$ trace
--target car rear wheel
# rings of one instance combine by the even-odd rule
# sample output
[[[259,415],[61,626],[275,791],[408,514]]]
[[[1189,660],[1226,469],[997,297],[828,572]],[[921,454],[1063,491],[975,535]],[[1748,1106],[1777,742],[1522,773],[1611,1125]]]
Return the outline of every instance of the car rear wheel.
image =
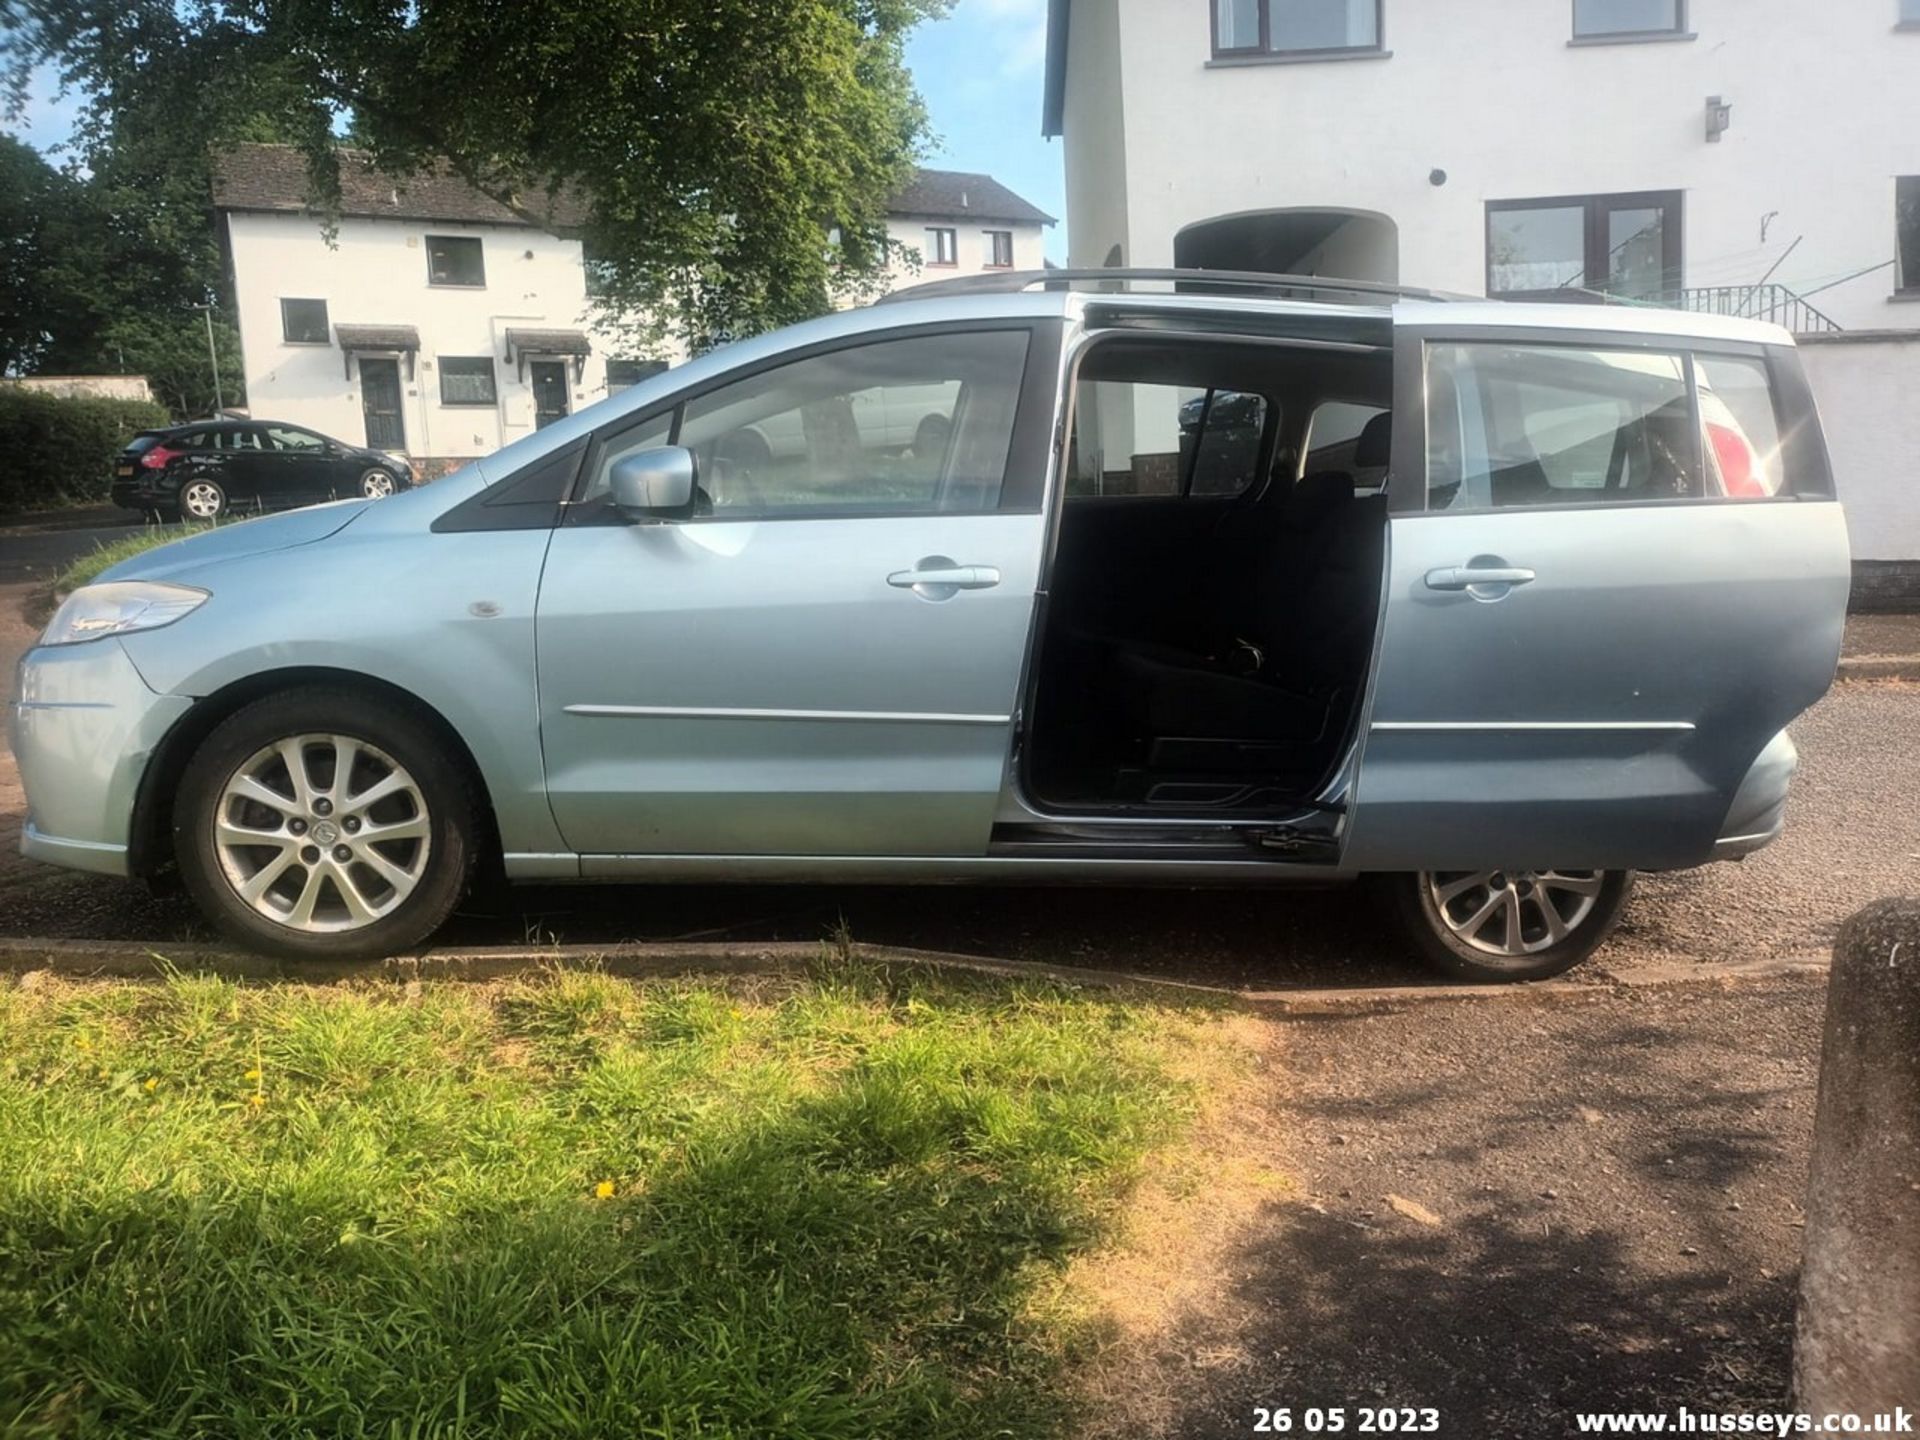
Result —
[[[1474,872],[1421,872],[1382,877],[1404,929],[1428,963],[1457,978],[1479,981],[1537,980],[1559,975],[1591,955],[1616,927],[1631,889],[1632,875],[1629,871],[1498,869]]]
[[[187,519],[206,522],[218,520],[228,510],[228,497],[220,485],[207,478],[195,478],[187,481],[181,488],[178,499],[179,510]]]
[[[395,483],[393,477],[386,471],[376,468],[369,468],[360,478],[360,492],[365,498],[376,499],[391,496],[395,491]]]
[[[175,850],[186,887],[209,918],[246,947],[298,959],[362,959],[408,950],[435,931],[466,892],[475,865],[475,807],[465,775],[446,755],[446,741],[410,712],[373,697],[336,689],[309,687],[250,704],[216,727],[189,762],[175,808]]]

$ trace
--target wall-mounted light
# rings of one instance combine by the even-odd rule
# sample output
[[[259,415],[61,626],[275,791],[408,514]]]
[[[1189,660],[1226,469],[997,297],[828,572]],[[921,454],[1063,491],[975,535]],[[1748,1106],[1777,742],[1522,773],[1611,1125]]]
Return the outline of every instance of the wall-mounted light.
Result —
[[[1725,131],[1730,127],[1731,117],[1731,104],[1718,96],[1707,97],[1705,104],[1705,139],[1711,143],[1717,143]]]
[[[1444,169],[1436,167],[1431,170],[1428,178],[1431,185],[1435,187],[1445,186],[1449,177]]]

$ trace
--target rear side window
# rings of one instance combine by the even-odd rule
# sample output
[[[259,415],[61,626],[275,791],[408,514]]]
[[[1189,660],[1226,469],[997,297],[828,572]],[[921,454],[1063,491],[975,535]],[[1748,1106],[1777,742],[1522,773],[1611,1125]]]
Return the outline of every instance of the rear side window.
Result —
[[[1379,406],[1343,401],[1326,401],[1317,406],[1311,415],[1302,475],[1339,471],[1351,475],[1357,493],[1375,494],[1385,485],[1388,471],[1388,433],[1391,411]]]
[[[1069,498],[1178,496],[1225,497],[1239,494],[1253,484],[1272,407],[1261,395],[1232,390],[1107,380],[1082,380],[1076,389],[1066,493]]]
[[[1706,439],[1705,454],[1713,490],[1731,498],[1767,498],[1787,492],[1782,436],[1767,366],[1760,360],[1743,357],[1698,356],[1696,362],[1703,425]]]
[[[1605,351],[1543,346],[1436,344],[1429,351],[1428,489],[1430,509],[1479,509],[1697,498],[1705,492],[1683,355],[1639,351]]]
[[[1702,499],[1762,499],[1789,493],[1787,458],[1769,366],[1756,357],[1550,346],[1440,343],[1428,348],[1428,507],[1431,511]]]

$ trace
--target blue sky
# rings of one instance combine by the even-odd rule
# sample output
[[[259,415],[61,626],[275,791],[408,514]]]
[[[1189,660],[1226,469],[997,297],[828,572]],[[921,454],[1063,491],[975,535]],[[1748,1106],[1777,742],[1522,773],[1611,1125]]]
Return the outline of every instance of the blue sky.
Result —
[[[1040,138],[1046,0],[956,0],[949,17],[923,26],[910,40],[907,58],[930,113],[936,140],[927,162],[935,167],[986,172],[1051,215],[1065,216],[1064,185],[1060,143]],[[55,101],[52,77],[45,71],[36,77],[22,118],[3,127],[44,151],[69,137],[74,121],[74,101]],[[1063,222],[1046,231],[1046,254],[1063,262],[1066,250]]]
[[[931,116],[936,145],[927,162],[935,167],[986,172],[1051,215],[1065,217],[1064,184],[1060,142],[1043,140],[1040,135],[1046,0],[957,0],[948,18],[923,26],[910,41],[907,58]],[[1060,222],[1046,231],[1047,254],[1058,263],[1066,257],[1065,225]]]

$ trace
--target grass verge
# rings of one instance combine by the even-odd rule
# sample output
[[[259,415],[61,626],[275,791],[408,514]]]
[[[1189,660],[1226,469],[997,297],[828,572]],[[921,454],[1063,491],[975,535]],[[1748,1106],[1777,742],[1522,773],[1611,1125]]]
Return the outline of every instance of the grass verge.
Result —
[[[167,543],[199,533],[211,527],[203,524],[177,523],[149,526],[140,532],[98,545],[94,550],[78,558],[56,577],[51,588],[56,596],[64,595],[90,582],[111,566]]]
[[[1060,1278],[1111,1234],[1132,1182],[1187,1134],[1212,1082],[1248,1061],[1218,1014],[1042,986],[824,962],[812,979],[631,983],[579,972],[495,986],[248,987],[202,978],[106,986],[43,982],[0,992],[0,1432],[15,1436],[118,1435],[1021,1437],[1053,1434],[1069,1420],[1074,1321],[1057,1301]]]

